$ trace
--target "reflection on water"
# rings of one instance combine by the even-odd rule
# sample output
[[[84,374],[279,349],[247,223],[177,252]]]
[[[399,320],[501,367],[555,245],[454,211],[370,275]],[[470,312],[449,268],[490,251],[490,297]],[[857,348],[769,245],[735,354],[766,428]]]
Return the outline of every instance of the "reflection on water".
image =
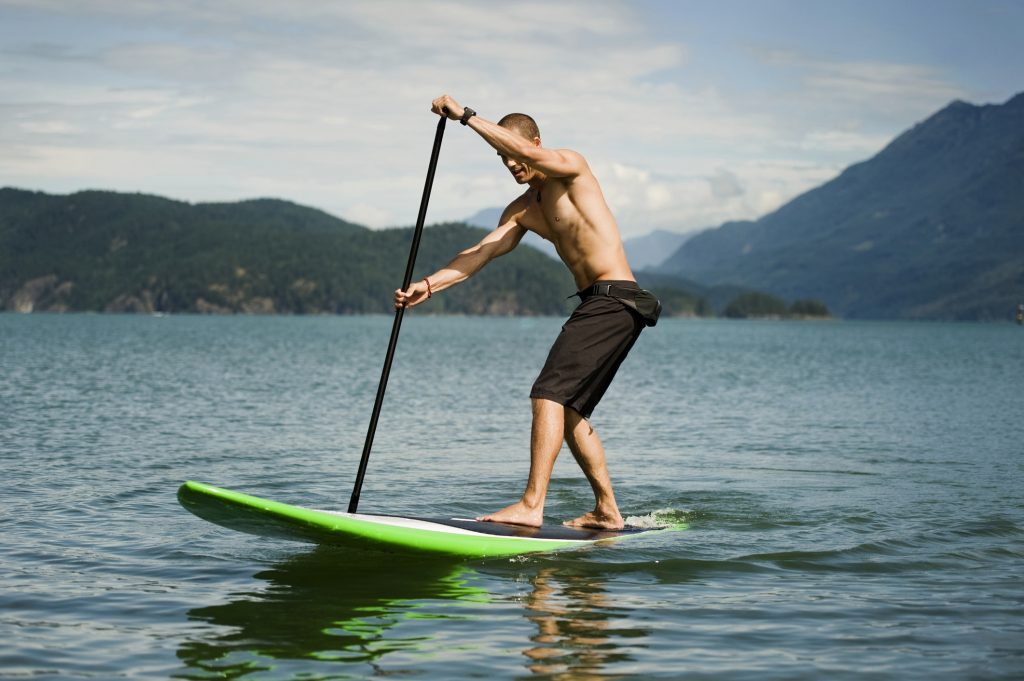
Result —
[[[283,561],[255,575],[264,588],[230,595],[230,602],[189,610],[189,620],[209,624],[180,646],[177,656],[188,668],[178,676],[193,679],[322,675],[338,677],[422,672],[425,658],[431,658],[443,669],[485,673],[500,661],[511,670],[524,664],[530,673],[552,679],[587,679],[605,676],[607,665],[632,659],[629,650],[650,633],[643,628],[621,626],[630,612],[612,604],[600,574],[583,573],[565,559],[553,564],[485,562],[471,565],[370,553],[352,554],[325,546]],[[500,613],[519,623],[504,640],[480,640],[479,627]],[[498,595],[478,586],[489,583]],[[525,594],[516,586],[527,585]]]
[[[184,678],[237,678],[250,673],[281,669],[281,661],[294,660],[317,661],[316,671],[327,674],[331,665],[369,664],[373,668],[382,657],[395,651],[421,650],[430,643],[429,630],[416,626],[407,634],[395,630],[400,624],[414,620],[440,620],[464,615],[447,613],[436,605],[448,602],[487,600],[485,591],[465,584],[466,568],[449,562],[414,561],[381,554],[347,555],[337,550],[324,547],[289,559],[254,576],[268,583],[263,591],[237,594],[228,603],[189,610],[189,618],[218,626],[209,638],[187,640],[177,653],[191,670]]]
[[[604,677],[604,667],[611,662],[620,662],[629,659],[616,642],[616,637],[627,636],[634,640],[646,636],[648,632],[632,627],[627,631],[613,629],[611,619],[624,616],[621,609],[613,607],[601,582],[592,575],[583,575],[545,566],[529,579],[533,588],[526,600],[527,618],[536,625],[536,633],[529,638],[532,644],[522,652],[528,659],[527,667],[532,673],[556,679],[595,679]]]

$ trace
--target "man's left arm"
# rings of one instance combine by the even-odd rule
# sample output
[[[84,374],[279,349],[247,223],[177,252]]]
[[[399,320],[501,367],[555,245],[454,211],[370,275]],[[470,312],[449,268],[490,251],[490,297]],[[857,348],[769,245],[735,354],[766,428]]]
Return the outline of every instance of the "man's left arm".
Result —
[[[569,150],[548,149],[540,146],[539,138],[529,140],[514,132],[482,118],[478,115],[473,115],[466,123],[500,154],[524,163],[543,172],[547,177],[572,178],[586,171],[586,160],[579,154]],[[445,95],[433,101],[432,110],[439,115],[445,115],[454,120],[460,120],[466,110],[449,96]]]

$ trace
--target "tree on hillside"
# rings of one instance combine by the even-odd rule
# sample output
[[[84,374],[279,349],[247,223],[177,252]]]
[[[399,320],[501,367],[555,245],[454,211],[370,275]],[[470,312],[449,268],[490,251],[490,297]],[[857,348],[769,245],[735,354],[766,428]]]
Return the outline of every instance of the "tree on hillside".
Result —
[[[827,318],[832,316],[828,308],[824,302],[814,299],[802,299],[796,301],[790,306],[789,310],[790,316],[803,317],[816,317]]]
[[[745,318],[770,317],[782,318],[787,316],[788,308],[784,300],[772,295],[758,292],[751,292],[742,294],[731,301],[724,310],[724,316],[728,318],[741,319]]]

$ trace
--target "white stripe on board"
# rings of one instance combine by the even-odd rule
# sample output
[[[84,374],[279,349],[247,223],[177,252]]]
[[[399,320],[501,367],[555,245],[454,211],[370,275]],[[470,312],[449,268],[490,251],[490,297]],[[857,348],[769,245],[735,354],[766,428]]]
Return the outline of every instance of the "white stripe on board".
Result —
[[[528,540],[532,541],[589,543],[591,540],[579,539],[557,539],[530,537],[521,537],[478,532],[448,525],[418,519],[392,516],[385,516],[366,514],[352,514],[345,512],[314,509],[318,512],[340,517],[355,519],[377,524],[412,529],[427,531],[511,540]],[[473,521],[470,519],[453,519],[460,520]]]

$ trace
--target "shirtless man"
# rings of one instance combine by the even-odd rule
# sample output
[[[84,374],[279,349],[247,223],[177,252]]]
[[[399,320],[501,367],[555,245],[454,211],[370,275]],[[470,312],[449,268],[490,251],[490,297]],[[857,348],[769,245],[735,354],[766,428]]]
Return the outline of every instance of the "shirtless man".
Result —
[[[564,439],[594,490],[595,510],[564,524],[621,530],[624,523],[615,499],[601,442],[587,420],[645,323],[633,300],[634,295],[648,294],[637,287],[625,255],[617,225],[605,201],[599,185],[583,156],[571,150],[543,148],[535,121],[525,114],[509,114],[496,124],[484,119],[446,95],[433,100],[431,110],[470,127],[495,149],[516,182],[529,188],[505,208],[498,226],[474,246],[461,252],[445,267],[394,295],[395,307],[419,305],[432,295],[471,277],[493,259],[512,251],[529,229],[551,242],[574,277],[582,301],[561,331],[531,392],[533,415],[531,438],[531,465],[526,488],[520,500],[480,520],[538,526],[542,524],[545,500],[553,467]]]

